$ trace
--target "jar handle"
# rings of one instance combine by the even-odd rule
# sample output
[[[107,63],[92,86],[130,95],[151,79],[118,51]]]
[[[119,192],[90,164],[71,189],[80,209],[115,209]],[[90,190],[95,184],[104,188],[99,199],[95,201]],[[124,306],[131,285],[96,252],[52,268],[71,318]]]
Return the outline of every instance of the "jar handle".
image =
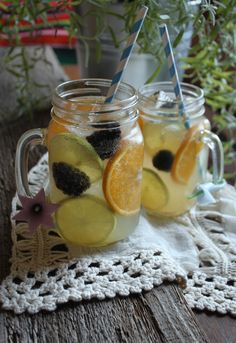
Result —
[[[32,197],[33,196],[29,189],[28,176],[28,160],[30,148],[39,144],[44,145],[44,139],[45,135],[44,133],[44,129],[37,128],[37,129],[28,130],[21,136],[17,144],[15,162],[15,176],[17,192],[19,195],[24,196]]]
[[[213,173],[212,177],[212,181],[214,184],[218,184],[222,182],[223,178],[224,170],[224,155],[222,143],[217,135],[208,130],[203,130],[201,134],[202,134],[202,141],[208,146],[210,150],[212,155]]]
[[[217,135],[208,130],[202,130],[200,133],[200,140],[209,147],[212,155],[213,172],[212,177],[212,182],[206,182],[198,185],[196,191],[192,194],[191,198],[197,197],[198,202],[201,204],[209,204],[216,201],[215,200],[212,194],[216,191],[224,187],[225,183],[223,176],[224,172],[224,155],[222,143]]]

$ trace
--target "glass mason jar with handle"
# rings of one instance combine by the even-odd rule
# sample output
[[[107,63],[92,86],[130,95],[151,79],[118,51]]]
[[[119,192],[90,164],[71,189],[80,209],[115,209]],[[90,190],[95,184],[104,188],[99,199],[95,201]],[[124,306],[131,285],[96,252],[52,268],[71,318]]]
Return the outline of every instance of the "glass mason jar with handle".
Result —
[[[23,134],[18,143],[16,154],[16,181],[18,194],[31,197],[27,177],[27,160],[30,147],[39,144],[45,144],[48,150],[49,174],[49,185],[47,193],[49,201],[60,205],[54,215],[55,227],[63,238],[73,244],[88,246],[103,246],[125,238],[133,231],[138,223],[141,200],[141,185],[143,154],[143,138],[137,120],[138,115],[137,104],[138,98],[133,87],[125,83],[120,84],[114,101],[111,105],[104,102],[111,81],[103,79],[84,79],[76,81],[68,81],[58,86],[53,93],[51,116],[52,118],[47,129],[33,129]]]
[[[142,197],[142,203],[147,212],[155,215],[170,216],[177,216],[187,211],[196,203],[197,195],[201,195],[198,186],[206,182],[209,173],[207,173],[209,148],[212,154],[213,174],[212,184],[218,185],[222,183],[223,173],[223,148],[218,136],[211,132],[209,120],[204,115],[204,95],[201,89],[193,85],[182,83],[181,87],[184,97],[185,109],[190,121],[190,129],[185,129],[183,119],[179,116],[178,109],[178,104],[175,99],[175,95],[173,91],[173,86],[171,82],[156,82],[142,87],[139,91],[140,126],[143,132],[145,149],[143,176]]]

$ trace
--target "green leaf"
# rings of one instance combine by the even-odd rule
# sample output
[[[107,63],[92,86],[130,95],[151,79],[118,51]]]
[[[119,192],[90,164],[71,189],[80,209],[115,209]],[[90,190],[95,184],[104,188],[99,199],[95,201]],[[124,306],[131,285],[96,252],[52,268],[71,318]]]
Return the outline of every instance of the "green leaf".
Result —
[[[115,48],[118,48],[120,44],[119,43],[116,36],[115,32],[111,26],[109,24],[108,29],[111,35]]]
[[[181,30],[178,34],[173,43],[173,47],[176,48],[182,39],[185,32],[185,30]]]
[[[101,43],[98,41],[96,41],[96,48],[95,50],[96,60],[98,64],[101,60]]]

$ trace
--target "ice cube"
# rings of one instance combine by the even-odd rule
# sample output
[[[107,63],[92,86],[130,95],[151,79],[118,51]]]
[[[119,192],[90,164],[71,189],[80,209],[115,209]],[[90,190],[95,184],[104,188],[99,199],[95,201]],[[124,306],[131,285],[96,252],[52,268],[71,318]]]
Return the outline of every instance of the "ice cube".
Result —
[[[163,91],[158,91],[151,95],[151,100],[156,102],[156,108],[165,108],[167,109],[174,108],[176,104],[174,103],[173,99],[172,99]]]

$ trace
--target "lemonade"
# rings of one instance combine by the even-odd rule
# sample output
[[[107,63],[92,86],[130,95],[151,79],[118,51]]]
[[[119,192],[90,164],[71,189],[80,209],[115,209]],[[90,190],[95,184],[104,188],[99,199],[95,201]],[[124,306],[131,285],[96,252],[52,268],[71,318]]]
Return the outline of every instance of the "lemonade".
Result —
[[[171,216],[176,216],[185,212],[193,206],[196,202],[196,198],[195,194],[198,185],[206,180],[207,167],[208,163],[208,148],[213,134],[209,132],[210,124],[208,120],[203,116],[204,112],[204,100],[203,95],[200,89],[196,87],[184,84],[183,88],[185,107],[190,119],[190,129],[185,128],[183,120],[179,117],[178,110],[178,105],[174,97],[172,86],[169,82],[164,82],[145,86],[140,91],[140,103],[139,107],[141,113],[140,126],[143,132],[145,149],[142,189],[142,203],[147,212],[154,215]],[[164,88],[165,93],[161,92]]]
[[[206,148],[196,138],[197,134],[204,125],[208,125],[208,122],[199,121],[189,134],[181,124],[163,124],[151,123],[145,120],[144,129],[145,155],[144,161],[142,201],[145,208],[152,213],[157,213],[168,216],[174,216],[182,213],[189,209],[194,204],[195,200],[192,196],[197,184],[203,181],[203,175],[207,162],[207,153]],[[151,137],[153,141],[149,145]]]
[[[134,230],[138,223],[141,200],[141,183],[143,156],[143,138],[137,122],[137,111],[135,107],[137,97],[132,87],[123,84],[117,94],[117,98],[112,105],[104,103],[105,98],[102,93],[108,86],[109,82],[102,81],[105,86],[98,92],[100,85],[98,80],[91,80],[88,90],[86,82],[82,87],[78,83],[83,84],[83,80],[72,83],[65,89],[62,85],[58,87],[57,91],[62,99],[54,95],[54,107],[52,111],[52,119],[48,127],[46,141],[49,153],[49,197],[51,202],[61,204],[55,215],[55,224],[61,236],[70,243],[88,246],[103,246],[125,238]]]

